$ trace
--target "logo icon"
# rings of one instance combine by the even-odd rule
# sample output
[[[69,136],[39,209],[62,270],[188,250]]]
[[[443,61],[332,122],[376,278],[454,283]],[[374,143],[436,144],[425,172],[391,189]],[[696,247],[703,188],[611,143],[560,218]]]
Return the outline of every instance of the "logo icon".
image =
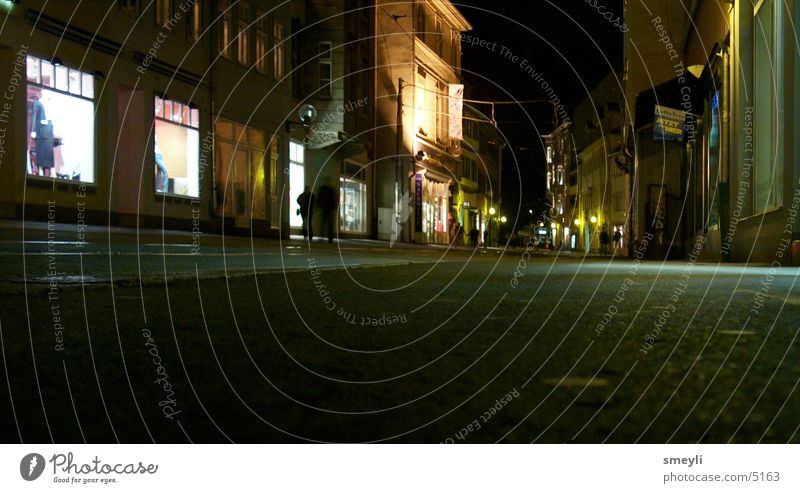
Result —
[[[45,467],[45,460],[43,456],[37,453],[32,453],[24,456],[20,463],[20,473],[23,479],[27,481],[33,481],[39,478],[43,472]]]

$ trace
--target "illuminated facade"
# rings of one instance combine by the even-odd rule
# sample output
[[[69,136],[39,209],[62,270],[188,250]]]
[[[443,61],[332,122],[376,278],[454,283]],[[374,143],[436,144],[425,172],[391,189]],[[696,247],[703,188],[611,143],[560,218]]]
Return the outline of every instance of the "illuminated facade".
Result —
[[[293,46],[289,40],[293,24],[303,17],[303,6],[292,3],[276,9],[280,2],[192,0],[52,2],[32,0],[17,4],[3,3],[5,23],[0,40],[0,70],[9,84],[4,111],[0,112],[0,130],[3,134],[0,180],[9,185],[0,200],[0,217],[73,223],[185,229],[195,232],[247,231],[257,235],[275,235],[288,231],[289,209],[281,203],[291,139],[303,140],[303,129],[287,129],[283,121],[294,118],[297,101],[291,75]]]
[[[376,159],[375,163],[376,203],[378,210],[378,237],[386,240],[425,243],[447,243],[450,239],[450,231],[454,221],[450,192],[460,165],[461,149],[461,104],[463,96],[460,74],[461,48],[461,33],[472,28],[450,1],[419,0],[405,3],[377,1],[376,35],[379,40],[376,50]]]
[[[620,233],[615,255],[624,255],[627,241],[627,223],[629,199],[629,184],[630,174],[617,163],[621,153],[622,107],[622,89],[624,82],[619,74],[612,72],[591,91],[589,96],[578,105],[574,113],[574,120],[577,128],[574,134],[575,152],[579,163],[574,183],[570,183],[577,191],[577,201],[571,219],[570,245],[574,248],[586,252],[601,252],[600,234],[604,229],[612,242],[616,232]]]
[[[800,78],[797,73],[799,51],[793,34],[800,18],[800,3],[796,1],[760,0],[756,1],[684,0],[681,9],[658,5],[648,9],[636,2],[626,3],[626,23],[630,28],[626,36],[626,95],[629,105],[627,153],[636,177],[633,193],[633,233],[638,239],[650,234],[663,239],[647,252],[655,258],[696,254],[714,260],[800,262],[789,253],[793,242],[800,240],[800,229],[794,220],[797,210],[794,200],[800,164],[794,142],[798,142]],[[669,141],[655,137],[653,112],[656,103],[685,113],[682,138]]]

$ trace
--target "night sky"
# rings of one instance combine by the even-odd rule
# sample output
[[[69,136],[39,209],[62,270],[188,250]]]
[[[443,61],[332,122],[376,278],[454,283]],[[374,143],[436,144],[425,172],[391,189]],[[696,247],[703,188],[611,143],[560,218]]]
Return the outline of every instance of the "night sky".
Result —
[[[524,2],[513,0],[462,0],[454,2],[473,26],[473,31],[466,34],[498,45],[488,48],[462,43],[464,77],[468,87],[467,98],[481,100],[525,100],[546,98],[541,89],[541,80],[546,80],[572,114],[572,110],[607,73],[622,64],[623,39],[621,31],[599,14],[592,4],[604,6],[618,16],[622,16],[622,0],[570,1],[529,0]],[[526,222],[528,208],[540,209],[544,194],[544,160],[539,135],[549,133],[553,127],[551,106],[539,104],[524,106],[535,126],[519,107],[506,106],[496,115],[501,129],[509,139],[517,160],[511,152],[506,153],[504,164],[503,191],[503,211],[511,217],[515,214],[518,207],[525,212],[522,219]],[[539,82],[525,70],[524,60],[542,77]],[[506,57],[503,46],[519,57],[516,62]]]

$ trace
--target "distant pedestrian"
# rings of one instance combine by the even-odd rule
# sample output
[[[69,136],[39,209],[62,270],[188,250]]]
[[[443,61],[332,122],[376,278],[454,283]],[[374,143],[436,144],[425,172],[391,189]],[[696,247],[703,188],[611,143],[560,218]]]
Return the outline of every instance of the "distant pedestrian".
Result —
[[[601,255],[609,255],[609,246],[610,240],[607,225],[604,225],[602,230],[600,233],[599,237],[601,249]]]
[[[613,236],[614,248],[616,250],[622,248],[621,239],[622,241],[622,235],[619,227],[615,227]]]
[[[297,199],[298,209],[298,213],[302,219],[303,237],[309,239],[309,241],[313,240],[313,231],[312,227],[313,215],[313,211],[316,199],[313,193],[310,192],[309,186],[305,186],[304,191]]]
[[[477,228],[473,228],[469,233],[470,243],[473,248],[476,248],[478,245],[479,235],[479,231]]]
[[[328,242],[332,243],[334,235],[334,231],[336,223],[336,219],[338,207],[338,196],[335,190],[327,182],[318,189],[318,200],[317,202],[322,212],[322,218],[324,227],[327,227],[328,237]]]

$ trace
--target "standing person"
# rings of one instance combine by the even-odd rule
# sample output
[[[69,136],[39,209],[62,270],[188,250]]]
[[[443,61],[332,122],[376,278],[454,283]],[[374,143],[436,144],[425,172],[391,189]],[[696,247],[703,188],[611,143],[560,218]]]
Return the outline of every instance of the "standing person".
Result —
[[[299,207],[298,211],[302,219],[303,225],[303,237],[309,239],[309,241],[313,240],[313,231],[312,229],[313,213],[316,197],[310,191],[309,186],[304,186],[304,192],[297,198],[297,203]]]
[[[613,237],[614,249],[616,250],[621,248],[622,247],[621,242],[622,237],[621,232],[619,227],[615,227]]]
[[[168,184],[169,182],[168,171],[163,158],[163,154],[159,146],[157,134],[154,137],[154,157],[156,168],[156,191],[164,193],[168,192]]]
[[[328,235],[328,243],[332,243],[333,239],[336,222],[336,216],[338,208],[338,197],[336,191],[329,184],[327,181],[318,189],[318,198],[317,202],[322,211],[323,221],[325,227],[327,227]]]
[[[479,230],[477,228],[473,228],[470,232],[469,235],[470,243],[473,248],[476,248],[478,245],[479,234]]]
[[[609,239],[608,227],[605,223],[601,232],[599,236],[601,248],[601,255],[608,255],[609,251],[609,243],[610,237]]]

